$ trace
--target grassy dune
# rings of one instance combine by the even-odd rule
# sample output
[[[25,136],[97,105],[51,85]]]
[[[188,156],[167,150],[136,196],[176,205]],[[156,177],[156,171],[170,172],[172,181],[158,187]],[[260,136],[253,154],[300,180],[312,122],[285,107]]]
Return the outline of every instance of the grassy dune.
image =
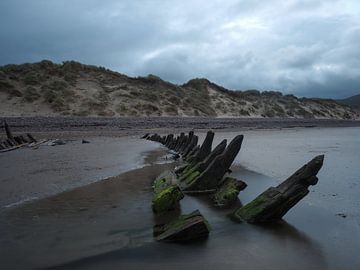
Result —
[[[0,116],[41,116],[46,115],[55,116],[60,115],[83,116],[200,116],[223,117],[283,117],[308,118],[359,119],[359,112],[344,104],[339,103],[333,100],[319,99],[298,98],[292,95],[283,95],[279,92],[268,91],[260,92],[256,90],[240,91],[234,91],[228,90],[205,79],[194,79],[182,85],[176,85],[165,81],[154,75],[134,78],[100,67],[85,65],[72,61],[56,64],[45,60],[38,63],[17,65],[8,65],[0,67],[0,101],[2,105],[0,109]]]

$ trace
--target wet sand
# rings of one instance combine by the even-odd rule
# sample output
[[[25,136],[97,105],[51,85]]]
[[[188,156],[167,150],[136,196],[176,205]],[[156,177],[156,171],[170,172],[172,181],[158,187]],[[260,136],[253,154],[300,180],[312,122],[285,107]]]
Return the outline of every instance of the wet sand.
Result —
[[[146,156],[149,151],[158,149],[157,145],[148,143],[135,137],[124,137],[120,138],[112,137],[85,137],[90,143],[82,144],[81,139],[67,140],[65,145],[51,146],[41,146],[37,149],[27,148],[22,148],[15,151],[0,153],[1,174],[0,179],[1,190],[0,193],[0,208],[5,207],[10,207],[23,202],[41,198],[52,195],[93,182],[123,173],[130,170],[144,166],[147,163]]]
[[[205,132],[209,129],[224,131],[233,131],[257,129],[291,128],[302,127],[360,127],[360,120],[315,119],[275,118],[224,118],[202,117],[120,117],[116,118],[112,117],[0,117],[0,128],[4,119],[6,120],[15,132],[23,133],[28,132],[34,133],[35,137],[43,137],[47,138],[50,135],[64,137],[79,137],[92,135],[101,136],[118,136],[141,135],[148,132],[153,133],[158,133],[162,132],[169,133],[179,133],[188,130],[194,130],[197,132]]]
[[[249,187],[240,193],[239,200],[231,209],[219,209],[211,206],[205,198],[187,196],[181,202],[181,212],[186,213],[198,208],[209,221],[213,229],[208,239],[190,244],[167,244],[153,242],[152,227],[155,221],[150,206],[152,196],[151,183],[158,174],[175,164],[153,164],[163,150],[156,143],[142,141],[154,147],[150,159],[153,165],[123,173],[119,176],[87,185],[53,196],[0,211],[0,264],[7,269],[160,269],[164,268],[185,269],[360,269],[360,260],[357,253],[360,248],[360,212],[359,207],[360,181],[360,128],[315,128],[311,129],[267,130],[246,131],[242,149],[233,167],[232,175],[245,181]],[[226,215],[242,203],[247,203],[268,187],[277,184],[318,153],[326,153],[325,165],[320,172],[318,185],[311,187],[311,193],[284,217],[284,221],[270,226],[259,226],[235,223]],[[239,133],[228,132],[216,132],[215,143],[224,138],[230,139]],[[346,214],[344,219],[339,213]]]

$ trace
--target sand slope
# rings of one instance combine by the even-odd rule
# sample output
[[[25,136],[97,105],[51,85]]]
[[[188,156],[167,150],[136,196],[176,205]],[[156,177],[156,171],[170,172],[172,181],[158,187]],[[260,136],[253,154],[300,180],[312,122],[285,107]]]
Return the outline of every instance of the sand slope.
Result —
[[[306,118],[359,119],[359,111],[333,100],[298,98],[292,95],[284,95],[279,92],[270,91],[260,92],[256,90],[240,91],[231,91],[215,84],[205,79],[194,79],[182,85],[175,85],[165,81],[154,75],[134,78],[100,67],[85,65],[72,61],[56,64],[49,61],[43,61],[35,64],[10,65],[0,67],[0,116],[57,116],[61,115],[82,116],[200,116],[223,117],[283,117]]]

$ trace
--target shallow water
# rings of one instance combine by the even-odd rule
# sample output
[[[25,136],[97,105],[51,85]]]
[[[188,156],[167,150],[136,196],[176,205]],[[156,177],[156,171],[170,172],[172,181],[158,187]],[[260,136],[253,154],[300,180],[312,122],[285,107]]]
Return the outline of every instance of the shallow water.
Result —
[[[2,233],[0,237],[0,265],[8,267],[4,269],[32,269],[66,262],[89,256],[99,254],[116,249],[128,247],[135,247],[144,243],[152,241],[152,228],[153,216],[150,208],[152,196],[151,182],[160,172],[173,166],[171,163],[146,167],[127,172],[118,177],[111,178],[53,196],[0,212],[0,229]]]
[[[359,198],[359,148],[360,128],[343,128],[339,129],[314,129],[255,131],[246,132],[242,150],[236,161],[232,175],[245,181],[249,186],[239,195],[240,200],[230,209],[219,209],[212,206],[205,197],[186,196],[181,202],[181,212],[186,214],[198,208],[211,224],[212,230],[208,239],[190,244],[167,244],[153,242],[152,227],[155,221],[150,208],[152,195],[151,182],[162,171],[174,165],[170,164],[155,165],[135,170],[115,177],[0,213],[0,230],[2,234],[0,240],[0,264],[7,269],[34,269],[57,266],[53,269],[157,269],[161,268],[184,269],[278,269],[359,269],[360,263],[358,252],[360,245]],[[324,166],[320,172],[318,185],[312,187],[308,196],[290,211],[281,223],[264,226],[234,223],[227,215],[242,203],[247,203],[268,187],[277,184],[314,156],[325,152],[326,158]],[[214,140],[218,142],[223,138],[231,139],[237,134],[219,132]],[[346,219],[336,215],[340,212],[346,214]]]

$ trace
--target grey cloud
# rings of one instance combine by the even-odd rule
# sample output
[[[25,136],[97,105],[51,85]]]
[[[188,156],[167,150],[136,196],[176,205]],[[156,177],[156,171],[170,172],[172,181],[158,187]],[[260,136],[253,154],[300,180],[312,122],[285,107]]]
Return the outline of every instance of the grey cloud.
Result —
[[[150,0],[137,1],[63,0],[30,0],[26,1],[14,0],[1,0],[0,5],[0,64],[31,62],[46,58],[57,62],[72,59],[86,63],[100,65],[134,76],[150,74],[156,74],[164,79],[177,83],[182,83],[193,77],[205,77],[228,88],[237,89],[257,88],[261,90],[278,90],[303,96],[343,97],[360,91],[360,35],[360,5],[357,0],[342,1],[310,0],[269,1],[251,0],[208,1],[202,0],[185,1],[175,0],[170,1]]]

